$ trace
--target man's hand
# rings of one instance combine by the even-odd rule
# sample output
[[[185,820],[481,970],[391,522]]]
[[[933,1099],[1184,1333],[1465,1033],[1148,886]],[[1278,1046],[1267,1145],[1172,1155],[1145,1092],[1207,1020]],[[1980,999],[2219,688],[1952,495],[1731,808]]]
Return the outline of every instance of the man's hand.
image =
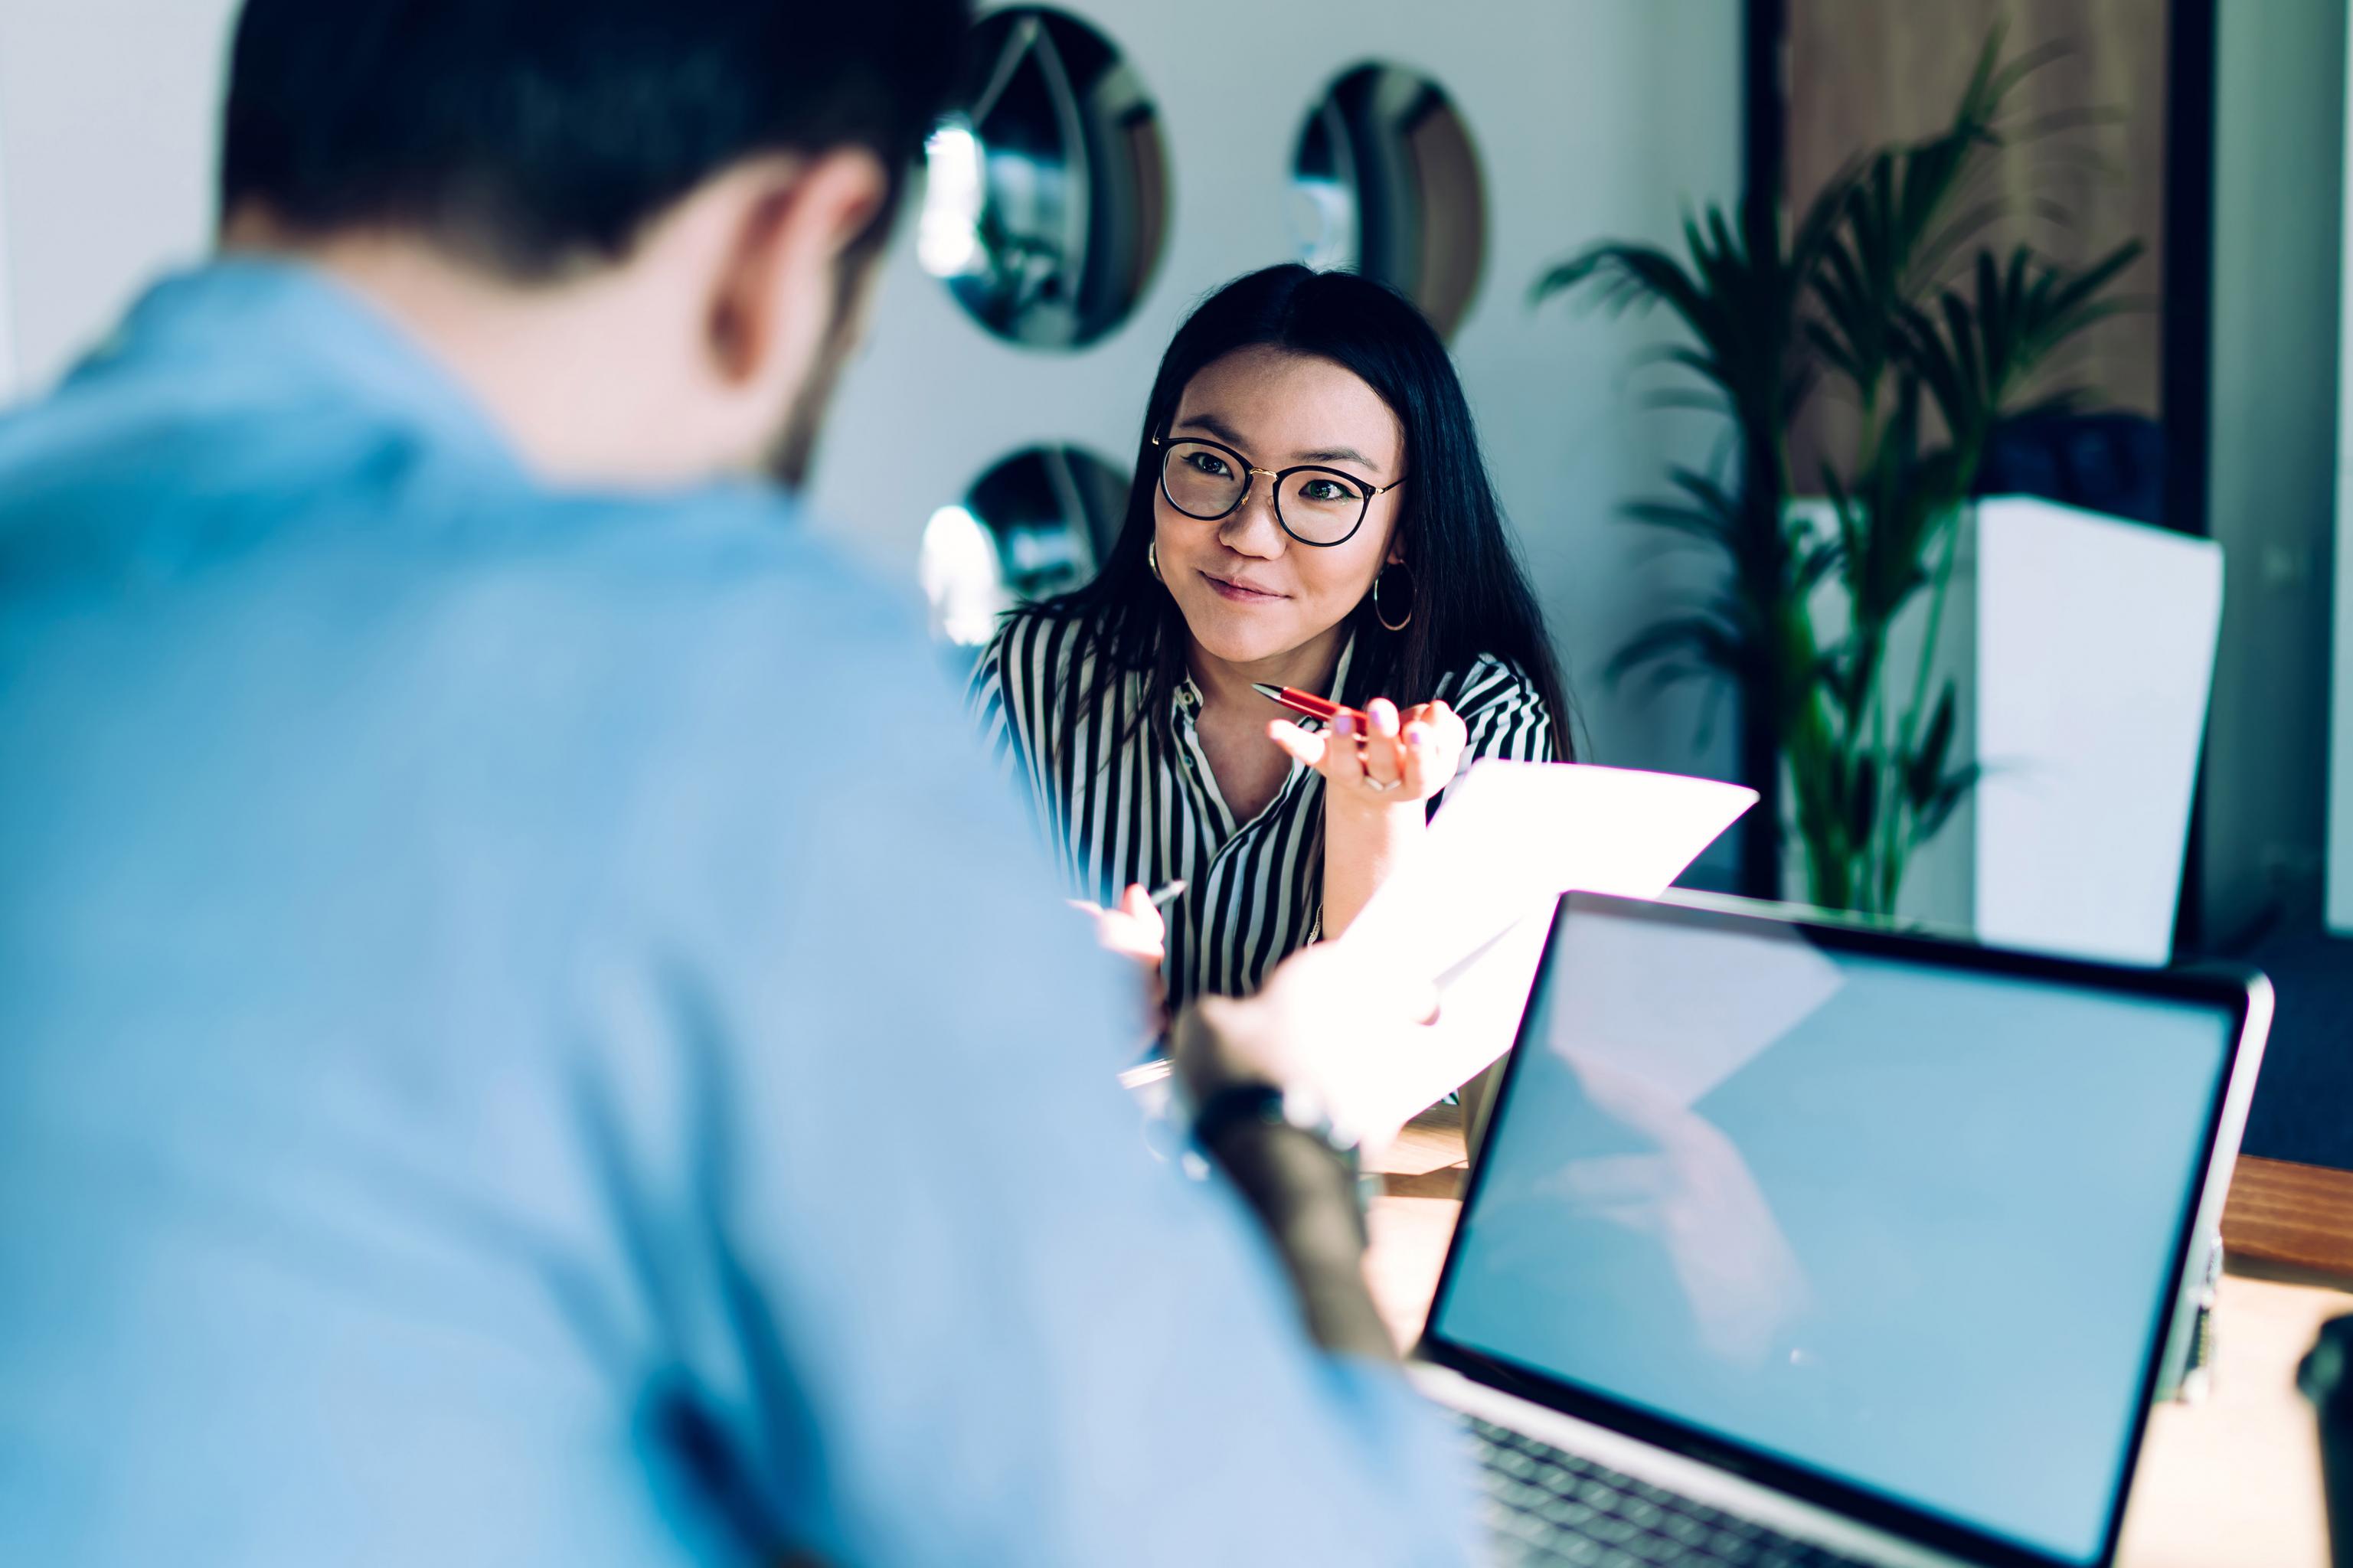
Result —
[[[1374,972],[1342,946],[1319,943],[1293,955],[1273,969],[1258,993],[1250,998],[1202,997],[1180,1013],[1171,1036],[1174,1069],[1192,1104],[1200,1105],[1219,1089],[1237,1083],[1262,1083],[1311,1093],[1345,1125],[1349,1070],[1363,1058],[1367,1041],[1417,1029],[1435,1016],[1435,994],[1428,984]]]

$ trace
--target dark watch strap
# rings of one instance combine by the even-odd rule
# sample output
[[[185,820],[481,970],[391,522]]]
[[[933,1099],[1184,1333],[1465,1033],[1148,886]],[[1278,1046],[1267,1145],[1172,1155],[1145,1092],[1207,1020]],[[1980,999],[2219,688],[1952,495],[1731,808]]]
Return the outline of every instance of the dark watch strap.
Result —
[[[1327,1116],[1308,1099],[1261,1081],[1228,1084],[1213,1091],[1197,1111],[1192,1121],[1193,1142],[1204,1152],[1213,1151],[1220,1140],[1237,1126],[1290,1127],[1315,1137],[1353,1172],[1357,1166],[1357,1151],[1354,1143],[1338,1136]]]

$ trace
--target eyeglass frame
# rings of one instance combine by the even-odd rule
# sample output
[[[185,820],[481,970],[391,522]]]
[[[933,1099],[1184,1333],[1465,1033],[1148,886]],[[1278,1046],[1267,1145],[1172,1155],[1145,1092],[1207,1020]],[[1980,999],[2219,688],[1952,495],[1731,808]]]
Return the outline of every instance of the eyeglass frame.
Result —
[[[1323,464],[1298,464],[1282,470],[1270,470],[1253,466],[1244,455],[1224,443],[1198,437],[1175,437],[1172,433],[1169,437],[1153,436],[1149,444],[1164,451],[1157,476],[1157,487],[1163,498],[1182,516],[1198,521],[1222,521],[1237,513],[1247,502],[1257,477],[1265,476],[1273,482],[1271,510],[1279,527],[1289,538],[1309,548],[1335,548],[1351,541],[1369,514],[1371,501],[1404,484],[1407,475],[1388,485],[1371,489],[1363,498],[1358,519],[1346,534],[1336,540],[1326,542],[1307,539],[1290,527],[1279,506],[1282,482],[1298,472],[1325,473],[1356,485],[1371,484],[1360,476]],[[1231,457],[1245,473],[1244,488],[1231,505],[1220,512],[1205,518],[1184,509],[1169,492],[1166,474],[1168,449],[1178,444],[1204,445]]]

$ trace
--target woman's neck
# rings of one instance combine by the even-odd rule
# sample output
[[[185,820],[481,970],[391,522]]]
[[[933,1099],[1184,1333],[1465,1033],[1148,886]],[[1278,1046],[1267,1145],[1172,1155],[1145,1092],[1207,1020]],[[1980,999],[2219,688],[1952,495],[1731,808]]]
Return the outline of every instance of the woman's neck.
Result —
[[[1205,707],[1266,706],[1269,700],[1253,689],[1262,683],[1324,694],[1335,673],[1346,634],[1345,623],[1339,623],[1298,647],[1262,659],[1245,662],[1226,661],[1208,653],[1188,637],[1187,663],[1190,673],[1202,692]]]

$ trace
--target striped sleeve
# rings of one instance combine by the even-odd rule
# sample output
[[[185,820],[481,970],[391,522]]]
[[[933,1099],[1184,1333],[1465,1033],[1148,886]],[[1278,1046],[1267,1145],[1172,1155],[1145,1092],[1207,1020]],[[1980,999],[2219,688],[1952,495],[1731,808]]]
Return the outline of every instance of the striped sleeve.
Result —
[[[1492,656],[1482,656],[1464,675],[1448,700],[1465,723],[1469,734],[1462,765],[1487,759],[1524,762],[1556,762],[1553,717],[1542,695],[1514,667]]]

